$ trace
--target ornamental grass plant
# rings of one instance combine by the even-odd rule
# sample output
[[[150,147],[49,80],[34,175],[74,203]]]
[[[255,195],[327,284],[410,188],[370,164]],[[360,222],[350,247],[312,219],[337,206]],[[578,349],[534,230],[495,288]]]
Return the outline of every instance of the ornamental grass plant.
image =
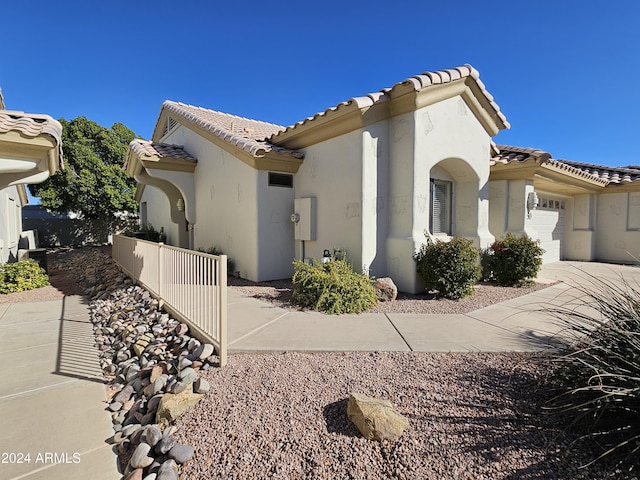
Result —
[[[553,374],[553,385],[561,392],[550,401],[547,408],[570,430],[578,433],[578,439],[592,443],[598,453],[591,463],[605,457],[615,457],[629,469],[638,468],[640,448],[640,291],[638,285],[632,285],[623,280],[619,285],[589,276],[584,284],[594,284],[594,287],[579,287],[578,292],[582,300],[586,300],[588,307],[577,308],[573,306],[546,309],[560,319],[574,343],[557,357],[558,365]]]
[[[359,313],[372,307],[377,303],[377,297],[373,285],[373,280],[366,275],[354,272],[350,264],[345,260],[334,258],[324,264],[317,261],[310,265],[301,261],[294,261],[294,273],[292,278],[293,288],[293,300],[300,305],[330,314],[353,313]]]

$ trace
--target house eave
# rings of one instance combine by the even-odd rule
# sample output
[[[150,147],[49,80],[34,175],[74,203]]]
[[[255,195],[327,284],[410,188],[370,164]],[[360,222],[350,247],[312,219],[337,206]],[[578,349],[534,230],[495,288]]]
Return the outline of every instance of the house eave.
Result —
[[[333,108],[317,114],[273,136],[269,140],[274,144],[289,149],[297,150],[359,129],[392,117],[415,111],[453,97],[458,96],[462,98],[491,137],[495,136],[499,131],[510,127],[509,123],[502,119],[474,79],[467,77],[417,90],[413,82],[407,81],[398,85],[376,98],[370,97],[354,98]]]
[[[35,137],[26,136],[16,131],[7,132],[0,132],[0,159],[7,160],[0,163],[0,182],[3,186],[27,183],[40,183],[60,169],[59,143],[48,135],[42,135]]]
[[[261,170],[274,170],[291,173],[296,173],[303,161],[303,159],[289,154],[266,150],[258,150],[254,156],[245,150],[226,141],[205,128],[188,121],[183,122],[181,118],[177,118],[177,120],[183,128],[187,128],[233,156],[254,169]],[[152,139],[155,143],[164,141],[164,131],[161,131],[160,125],[166,124],[168,114],[166,111],[162,111],[155,128]]]
[[[535,159],[531,159],[521,162],[511,162],[507,164],[498,163],[490,167],[490,181],[505,180],[532,180],[536,189],[550,191],[569,195],[600,192],[606,187],[607,182],[592,176],[567,168],[558,162],[542,161]]]

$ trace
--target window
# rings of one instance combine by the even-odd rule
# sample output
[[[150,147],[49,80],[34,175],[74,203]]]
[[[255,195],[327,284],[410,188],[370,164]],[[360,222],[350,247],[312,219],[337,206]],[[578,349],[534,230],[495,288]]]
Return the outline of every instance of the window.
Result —
[[[565,203],[564,201],[552,199],[544,197],[539,197],[539,201],[538,208],[542,209],[561,210],[565,210]]]
[[[441,234],[452,235],[451,209],[452,201],[452,182],[441,180],[431,179],[431,194],[430,209],[431,213],[430,224],[430,232],[433,234]]]
[[[178,126],[178,122],[174,119],[170,117],[168,117],[166,127],[163,136],[165,136],[169,134],[172,130]]]
[[[268,177],[268,186],[275,186],[291,188],[293,187],[293,175],[269,172]]]

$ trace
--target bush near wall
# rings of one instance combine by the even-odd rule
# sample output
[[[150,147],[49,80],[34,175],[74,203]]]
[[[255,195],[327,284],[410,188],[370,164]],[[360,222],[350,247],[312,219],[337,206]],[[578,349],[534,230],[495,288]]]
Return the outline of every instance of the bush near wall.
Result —
[[[438,240],[434,242],[427,236],[427,243],[422,245],[420,249],[414,256],[417,266],[417,271],[428,291],[437,291],[440,296],[450,299],[458,299],[474,293],[474,287],[480,277],[480,267],[478,263],[479,250],[473,246],[472,241],[461,237],[455,237],[447,242]]]
[[[0,293],[4,294],[40,288],[49,284],[48,277],[44,269],[40,267],[38,263],[32,259],[28,260],[0,265]]]
[[[525,285],[531,282],[537,275],[542,265],[542,256],[545,250],[540,247],[540,240],[535,241],[526,235],[517,236],[509,233],[503,239],[498,240],[482,251],[481,260],[483,279],[488,280],[493,280],[504,286]]]
[[[294,273],[292,278],[293,288],[293,298],[299,305],[332,314],[351,313],[359,313],[375,305],[377,301],[372,279],[366,275],[354,272],[350,264],[344,260],[335,259],[323,264],[315,260],[312,266],[299,260],[294,262]]]
[[[196,248],[196,251],[209,254],[209,255],[213,255],[217,256],[224,255],[224,253],[216,247],[213,246],[206,249],[200,247]],[[233,275],[235,271],[235,261],[231,257],[227,256],[227,274]]]

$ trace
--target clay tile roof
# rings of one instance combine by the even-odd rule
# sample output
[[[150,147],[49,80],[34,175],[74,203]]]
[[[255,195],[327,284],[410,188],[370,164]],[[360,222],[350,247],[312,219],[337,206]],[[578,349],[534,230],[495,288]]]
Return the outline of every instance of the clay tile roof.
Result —
[[[402,86],[412,86],[416,91],[420,91],[433,85],[438,85],[452,82],[467,77],[473,78],[483,94],[489,102],[506,128],[510,126],[506,118],[487,90],[484,85],[479,79],[479,72],[469,64],[465,64],[456,68],[424,73],[413,76],[395,84],[391,87],[383,89],[377,92],[371,93],[342,102],[335,106],[327,109],[292,125],[273,134],[268,140],[277,142],[279,134],[288,132],[317,119],[334,113],[348,107],[354,106],[359,109],[366,108],[385,101],[389,101],[389,95],[396,89]]]
[[[11,131],[15,131],[27,137],[32,138],[40,136],[47,136],[52,138],[56,147],[60,166],[62,166],[62,126],[58,121],[47,115],[41,114],[28,114],[18,111],[0,110],[0,133],[6,133]]]
[[[270,123],[249,119],[225,113],[172,101],[165,101],[161,107],[175,117],[194,124],[204,129],[256,157],[260,157],[270,152],[292,156],[296,158],[304,158],[303,153],[269,144],[266,139],[277,132],[281,131],[284,127]]]
[[[507,164],[513,161],[523,162],[533,158],[543,162],[551,159],[551,154],[542,150],[538,149],[522,147],[517,147],[497,144],[495,146],[498,151],[498,153],[493,156],[490,161],[490,165],[501,164]]]
[[[551,158],[551,154],[538,149],[517,147],[502,145],[496,145],[498,151],[489,162],[491,166],[498,164],[507,164],[514,161],[523,162],[532,159],[550,165],[559,170],[565,171],[581,177],[596,181],[602,185],[629,183],[640,179],[640,168],[636,166],[622,167],[611,167],[565,160],[558,160]]]
[[[27,114],[23,112],[4,110],[0,110],[0,132],[5,133],[11,131],[16,131],[28,137],[33,138],[42,135],[47,135],[53,138],[58,145],[61,143],[62,127],[60,123],[48,115],[34,114]]]
[[[623,184],[633,182],[640,180],[640,166],[614,167],[585,163],[567,160],[558,160],[561,162],[598,178],[606,181],[610,184]]]
[[[149,157],[170,158],[178,160],[184,160],[196,163],[197,159],[193,157],[180,146],[160,143],[151,142],[139,139],[135,139],[130,144],[130,148],[138,157]]]

